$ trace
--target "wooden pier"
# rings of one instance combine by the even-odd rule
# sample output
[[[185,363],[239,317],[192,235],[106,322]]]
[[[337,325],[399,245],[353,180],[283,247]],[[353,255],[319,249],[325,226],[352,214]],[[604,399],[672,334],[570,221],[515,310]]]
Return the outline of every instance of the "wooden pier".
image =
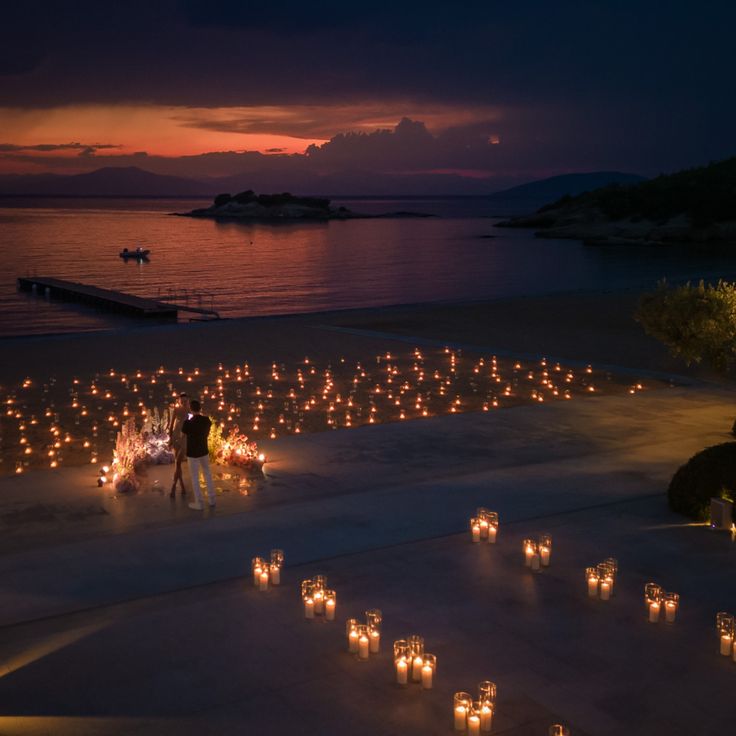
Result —
[[[177,320],[179,306],[165,303],[95,286],[48,277],[18,277],[18,284],[20,289],[26,291],[34,291],[64,300],[89,304],[98,308],[145,318],[168,319]]]

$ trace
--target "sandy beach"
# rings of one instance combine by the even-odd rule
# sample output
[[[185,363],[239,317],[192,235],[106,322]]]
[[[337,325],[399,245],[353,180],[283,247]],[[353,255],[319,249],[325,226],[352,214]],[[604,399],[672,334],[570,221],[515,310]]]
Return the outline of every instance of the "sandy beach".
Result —
[[[688,367],[670,357],[662,346],[644,334],[632,318],[639,294],[632,291],[615,292],[579,292],[468,303],[407,305],[277,317],[242,318],[209,323],[154,327],[137,327],[116,331],[0,339],[3,358],[0,368],[0,381],[5,384],[21,381],[27,376],[56,375],[60,380],[80,373],[93,374],[116,366],[119,370],[154,369],[161,364],[191,367],[213,361],[234,362],[250,361],[252,365],[264,365],[275,359],[289,363],[309,355],[328,357],[340,355],[357,359],[384,349],[386,341],[395,337],[410,343],[410,337],[435,340],[440,343],[473,345],[483,352],[505,352],[553,357],[575,362],[618,365],[622,367],[691,376],[706,380],[718,380],[718,376],[699,366]],[[367,331],[358,341],[347,332],[335,332],[327,328],[335,327]]]

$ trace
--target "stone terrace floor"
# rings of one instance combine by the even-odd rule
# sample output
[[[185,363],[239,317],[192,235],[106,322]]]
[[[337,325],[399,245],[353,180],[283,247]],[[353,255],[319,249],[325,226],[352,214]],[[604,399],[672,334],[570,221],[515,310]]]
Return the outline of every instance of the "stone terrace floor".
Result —
[[[725,440],[733,418],[733,393],[694,385],[627,397],[608,397],[279,439],[269,448],[268,476],[246,496],[223,492],[216,512],[199,515],[155,492],[119,499],[91,488],[87,469],[0,479],[0,507],[6,527],[0,549],[0,734],[35,734],[452,734],[452,693],[473,690],[482,678],[497,682],[499,696],[494,732],[517,736],[545,735],[551,722],[567,723],[574,736],[730,734],[735,714],[736,663],[718,655],[714,622],[716,610],[736,611],[736,546],[729,535],[691,524],[668,512],[664,492],[671,473],[698,448]],[[435,690],[395,687],[390,652],[393,639],[418,632],[439,661]],[[344,620],[374,606],[384,610],[383,652],[365,664],[345,652]],[[335,623],[311,623],[302,618],[298,582],[321,572],[339,594]],[[282,586],[263,594],[254,590],[245,574],[252,556],[280,546],[287,554]],[[683,596],[676,624],[647,624],[642,589],[650,579]],[[584,568],[610,555],[620,560],[617,594],[608,604],[586,598]],[[498,545],[472,545],[466,530],[468,517],[481,504],[501,513]],[[553,534],[552,567],[536,576],[523,567],[521,539],[542,532]],[[55,506],[56,512],[15,527],[7,513],[23,507]]]

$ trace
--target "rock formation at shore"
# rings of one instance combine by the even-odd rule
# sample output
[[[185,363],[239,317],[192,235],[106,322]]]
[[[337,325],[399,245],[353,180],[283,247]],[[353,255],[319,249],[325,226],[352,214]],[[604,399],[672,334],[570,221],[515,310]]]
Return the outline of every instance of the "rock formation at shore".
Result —
[[[498,227],[515,227],[536,228],[538,237],[580,239],[589,244],[648,244],[736,242],[736,157],[702,167],[661,176],[638,184],[626,186],[612,185],[571,197],[565,197],[541,208],[532,215],[517,217],[498,223]]]
[[[235,195],[225,194],[218,195],[210,207],[192,210],[181,215],[195,217],[263,221],[275,221],[307,220],[318,221],[384,217],[425,217],[430,216],[418,213],[406,212],[395,212],[378,215],[366,215],[353,212],[344,207],[333,207],[329,198],[296,196],[289,193],[273,194],[257,194],[249,190]]]

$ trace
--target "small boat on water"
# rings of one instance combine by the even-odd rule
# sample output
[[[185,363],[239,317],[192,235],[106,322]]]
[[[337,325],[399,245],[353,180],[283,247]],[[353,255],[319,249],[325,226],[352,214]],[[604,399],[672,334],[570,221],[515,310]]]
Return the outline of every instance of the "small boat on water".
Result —
[[[140,247],[133,250],[129,250],[128,248],[124,248],[119,254],[119,257],[127,261],[128,259],[147,260],[151,250],[145,249],[141,249]]]

